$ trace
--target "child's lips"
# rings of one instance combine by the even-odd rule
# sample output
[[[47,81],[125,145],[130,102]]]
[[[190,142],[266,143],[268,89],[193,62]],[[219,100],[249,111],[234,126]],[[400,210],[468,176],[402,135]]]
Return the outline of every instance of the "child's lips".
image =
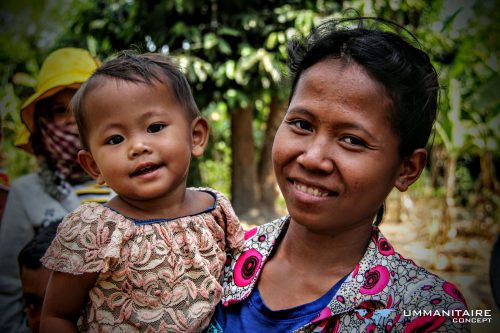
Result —
[[[132,177],[139,176],[153,172],[161,167],[161,165],[150,163],[145,164],[141,165],[134,170],[130,175]]]

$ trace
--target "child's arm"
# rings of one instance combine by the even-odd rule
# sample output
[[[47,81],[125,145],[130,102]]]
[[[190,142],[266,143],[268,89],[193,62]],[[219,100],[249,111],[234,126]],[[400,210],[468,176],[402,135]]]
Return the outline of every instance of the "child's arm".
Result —
[[[77,321],[83,311],[88,298],[89,291],[95,283],[99,273],[87,273],[76,275],[53,271],[49,280],[46,291],[42,311],[40,329],[41,333],[60,332],[77,332]]]

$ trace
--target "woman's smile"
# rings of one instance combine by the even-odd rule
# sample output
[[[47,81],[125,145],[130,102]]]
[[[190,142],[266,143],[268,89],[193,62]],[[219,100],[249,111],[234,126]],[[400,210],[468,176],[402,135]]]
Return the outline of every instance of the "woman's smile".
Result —
[[[398,151],[399,141],[390,124],[390,100],[381,86],[356,65],[342,63],[338,60],[330,59],[320,62],[309,68],[302,74],[284,120],[277,131],[273,148],[273,160],[277,181],[281,189],[291,217],[301,223],[333,232],[336,228],[362,224],[370,225],[377,210],[394,185],[401,162]]]

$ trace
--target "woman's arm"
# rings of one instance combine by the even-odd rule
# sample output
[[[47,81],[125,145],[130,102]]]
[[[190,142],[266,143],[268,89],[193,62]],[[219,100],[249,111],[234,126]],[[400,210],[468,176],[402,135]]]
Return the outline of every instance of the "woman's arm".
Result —
[[[9,193],[0,228],[0,332],[21,332],[23,328],[23,305],[21,299],[21,284],[17,259],[19,252],[30,240],[34,235],[34,226],[25,210],[24,201],[23,196],[14,182]]]
[[[99,273],[87,273],[76,275],[53,271],[49,280],[46,291],[42,311],[40,329],[41,333],[60,332],[77,332],[77,322],[83,310],[88,299],[88,293],[95,283]]]

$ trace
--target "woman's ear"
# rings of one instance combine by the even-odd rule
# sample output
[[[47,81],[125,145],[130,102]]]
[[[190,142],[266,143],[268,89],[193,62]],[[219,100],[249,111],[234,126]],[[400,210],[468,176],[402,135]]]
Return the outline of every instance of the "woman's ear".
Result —
[[[78,160],[83,169],[100,185],[104,185],[105,181],[92,155],[89,151],[84,150],[80,150],[78,153]]]
[[[203,153],[208,143],[209,131],[208,126],[208,122],[202,117],[197,117],[192,121],[191,126],[191,139],[192,145],[191,150],[192,156],[196,157],[200,157]]]
[[[419,148],[414,151],[411,155],[403,160],[401,167],[400,173],[397,178],[395,185],[398,190],[402,192],[406,191],[410,185],[417,181],[421,174],[425,166],[427,158],[427,151],[423,148]]]

